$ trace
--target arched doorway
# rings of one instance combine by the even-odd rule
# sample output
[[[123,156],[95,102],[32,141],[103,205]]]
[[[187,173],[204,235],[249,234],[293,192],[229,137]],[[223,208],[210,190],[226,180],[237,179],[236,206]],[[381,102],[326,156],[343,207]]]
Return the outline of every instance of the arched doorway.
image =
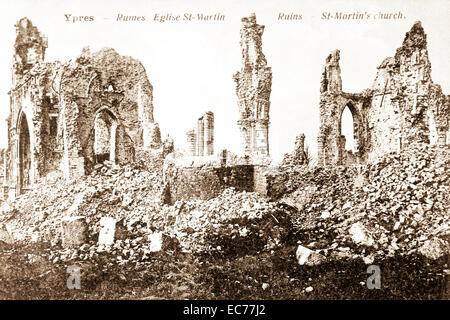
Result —
[[[30,133],[26,116],[23,112],[20,117],[19,126],[19,187],[20,194],[24,192],[30,187],[31,183],[31,154]]]
[[[360,137],[360,131],[361,119],[358,111],[351,102],[348,102],[342,110],[340,119],[339,120],[338,128],[339,132],[337,144],[337,163],[340,164],[347,165],[352,163],[356,163],[359,161],[360,153],[360,147],[359,143]]]
[[[102,108],[97,114],[94,121],[94,147],[95,163],[102,163],[107,160],[109,161],[116,162],[116,151],[117,129],[118,123],[117,119],[111,111],[106,108]]]
[[[344,109],[341,116],[341,130],[340,135],[344,137],[345,139],[345,144],[344,149],[347,151],[352,151],[352,153],[355,149],[355,132],[354,128],[355,124],[354,120],[353,115],[348,105],[344,108]]]

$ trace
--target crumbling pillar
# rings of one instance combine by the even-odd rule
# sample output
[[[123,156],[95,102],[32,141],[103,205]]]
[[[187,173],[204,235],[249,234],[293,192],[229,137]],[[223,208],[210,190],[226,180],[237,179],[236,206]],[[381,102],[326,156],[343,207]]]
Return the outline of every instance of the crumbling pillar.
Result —
[[[195,156],[197,155],[196,144],[196,135],[195,130],[189,130],[186,134],[187,141],[188,147],[188,152],[190,156]]]
[[[340,57],[340,50],[333,50],[326,59],[324,70],[322,75],[321,86],[321,92],[339,93],[342,92],[342,87],[341,72],[339,63]]]
[[[197,156],[203,156],[204,154],[204,130],[203,117],[201,117],[198,119],[197,126],[197,142],[196,146],[197,152]]]
[[[262,35],[264,30],[264,26],[256,24],[256,14],[252,14],[248,17],[242,18],[241,35],[242,67],[233,77],[237,85],[236,88],[240,118],[238,121],[238,126],[240,131],[241,147],[241,156],[252,156],[269,155],[268,135],[270,99],[272,76],[271,68],[267,66],[267,62],[262,50]]]
[[[187,142],[188,146],[188,154],[191,156],[209,156],[214,154],[214,116],[213,112],[209,111],[199,118],[197,122],[197,126],[195,130],[191,130],[186,133]]]
[[[204,131],[204,155],[206,156],[213,155],[214,153],[214,114],[210,111],[205,113],[203,117]]]
[[[301,134],[296,137],[294,154],[296,159],[297,159],[302,162],[303,162],[305,156],[304,143],[305,139],[305,135],[303,134]]]
[[[263,120],[257,120],[255,123],[253,133],[254,131],[254,144],[253,148],[254,152],[252,152],[258,155],[267,155],[269,154],[268,133],[268,123],[266,120],[262,119]]]

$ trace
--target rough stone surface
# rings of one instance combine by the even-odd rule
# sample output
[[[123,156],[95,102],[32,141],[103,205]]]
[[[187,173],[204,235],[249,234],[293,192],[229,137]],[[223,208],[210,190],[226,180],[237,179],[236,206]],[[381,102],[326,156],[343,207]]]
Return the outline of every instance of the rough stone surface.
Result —
[[[217,166],[206,164],[199,167],[190,166],[188,167],[177,166],[173,163],[166,163],[164,170],[165,181],[168,185],[168,190],[170,190],[170,203],[172,204],[178,200],[200,199],[205,200],[211,199],[227,188],[233,187],[241,191],[254,191],[254,165],[239,165],[228,167]]]
[[[268,196],[295,208],[298,212],[292,215],[294,225],[298,227],[300,240],[308,242],[308,248],[325,250],[329,253],[324,255],[340,258],[362,257],[367,262],[382,257],[391,257],[398,253],[407,255],[417,253],[435,259],[449,253],[445,250],[450,233],[450,217],[448,213],[448,205],[450,201],[449,146],[430,146],[426,143],[417,143],[408,146],[400,153],[393,153],[372,164],[330,167],[286,166],[277,168],[267,174]]]
[[[354,243],[369,246],[373,246],[374,242],[366,228],[360,223],[358,222],[354,224],[353,224],[349,230],[349,232],[351,236]]]
[[[433,259],[437,259],[449,253],[450,249],[449,243],[448,243],[443,240],[439,238],[434,238],[430,239],[427,239],[419,249],[418,251],[422,254],[428,258]]]

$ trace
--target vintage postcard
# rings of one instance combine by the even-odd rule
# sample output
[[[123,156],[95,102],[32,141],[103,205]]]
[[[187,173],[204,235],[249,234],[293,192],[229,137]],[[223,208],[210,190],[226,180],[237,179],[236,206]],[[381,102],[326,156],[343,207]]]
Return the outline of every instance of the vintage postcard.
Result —
[[[217,318],[232,316],[268,316],[268,300],[449,300],[450,223],[450,35],[450,1],[327,0],[229,1],[184,0],[123,1],[15,0],[0,2],[1,53],[0,92],[0,156],[0,299],[89,300],[182,300],[173,318],[196,315]],[[231,301],[226,307],[197,301]],[[238,300],[256,301],[245,307]]]

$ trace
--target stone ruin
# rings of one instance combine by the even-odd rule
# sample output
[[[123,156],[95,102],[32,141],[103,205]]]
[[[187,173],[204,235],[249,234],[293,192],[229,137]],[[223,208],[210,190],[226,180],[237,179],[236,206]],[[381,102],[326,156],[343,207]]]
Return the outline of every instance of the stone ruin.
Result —
[[[416,22],[406,35],[402,45],[396,52],[394,56],[385,59],[378,68],[378,72],[371,88],[360,93],[346,93],[342,91],[342,83],[339,64],[340,54],[339,50],[335,50],[326,58],[324,70],[322,76],[320,92],[320,131],[318,137],[318,165],[343,165],[372,162],[388,153],[401,151],[404,146],[414,142],[423,142],[433,145],[437,144],[442,145],[446,143],[449,128],[450,108],[450,96],[443,94],[440,86],[434,83],[431,78],[431,66],[428,56],[426,36],[420,22]],[[348,107],[353,117],[353,128],[354,150],[346,150],[346,140],[341,131],[342,113]]]
[[[4,157],[4,195],[11,200],[31,187],[49,172],[62,171],[68,180],[89,173],[96,164],[106,161],[121,164],[134,161],[136,148],[157,148],[161,145],[160,130],[153,117],[152,88],[141,62],[130,57],[120,55],[112,49],[104,49],[93,54],[85,47],[80,56],[65,63],[55,62],[43,62],[48,44],[47,40],[27,18],[23,18],[15,25],[16,29],[12,73],[12,87],[9,92],[11,104],[8,120],[8,144]]]
[[[262,35],[264,30],[264,26],[256,24],[256,14],[252,14],[248,17],[242,18],[241,35],[242,68],[239,72],[235,73],[233,77],[236,83],[236,92],[238,99],[239,114],[240,118],[237,123],[240,131],[240,138],[241,154],[250,158],[255,158],[269,156],[269,144],[268,140],[269,130],[269,120],[270,98],[272,79],[272,73],[271,68],[267,66],[267,62],[262,50]]]
[[[188,146],[188,154],[191,156],[212,156],[214,153],[214,115],[212,111],[207,111],[203,116],[198,119],[196,129],[191,130],[186,133]]]
[[[311,160],[306,148],[305,147],[305,136],[303,133],[296,136],[295,144],[294,149],[291,153],[287,154],[285,154],[282,162],[281,165],[291,165],[295,166],[308,165],[310,161]]]
[[[8,147],[4,155],[4,193],[10,200],[34,185],[40,178],[53,171],[62,171],[69,180],[88,173],[99,163],[106,161],[121,164],[133,161],[138,148],[162,148],[166,161],[164,173],[167,194],[171,202],[186,197],[212,198],[225,188],[232,186],[239,190],[267,192],[264,173],[269,167],[269,118],[272,72],[262,51],[262,35],[265,27],[257,24],[255,14],[242,18],[241,31],[242,69],[234,75],[238,99],[241,154],[237,158],[225,149],[214,158],[214,114],[209,111],[198,119],[196,128],[187,132],[188,154],[191,158],[180,164],[176,158],[173,140],[169,137],[162,143],[159,128],[153,119],[152,88],[142,64],[133,58],[121,56],[112,49],[104,49],[93,54],[85,48],[80,56],[66,63],[44,61],[47,41],[26,17],[16,24],[17,34],[14,57],[11,97],[11,110],[8,120]],[[416,141],[445,145],[449,127],[449,97],[443,94],[440,86],[432,82],[425,35],[422,26],[418,21],[407,34],[403,43],[394,56],[383,60],[371,89],[358,93],[343,93],[339,62],[340,53],[337,49],[327,57],[320,88],[320,130],[318,138],[318,165],[344,165],[369,162],[393,151],[400,151],[404,145]],[[353,115],[354,151],[345,150],[346,140],[341,131],[341,116],[347,107]],[[309,156],[305,151],[304,134],[296,138],[294,151],[286,157],[284,162],[296,165],[307,165]]]
[[[178,159],[173,155],[166,158],[163,175],[165,184],[164,195],[164,202],[172,204],[177,200],[186,199],[210,199],[216,196],[225,189],[231,187],[241,191],[260,191],[263,195],[265,191],[264,171],[268,163],[270,163],[268,138],[270,98],[272,73],[262,51],[262,35],[265,27],[257,24],[255,13],[242,19],[241,34],[242,68],[233,77],[237,84],[236,89],[240,117],[237,123],[240,133],[241,150],[238,156],[225,149],[213,156],[214,126],[214,116],[212,112],[205,113],[198,121],[197,128],[186,133],[189,157]]]

